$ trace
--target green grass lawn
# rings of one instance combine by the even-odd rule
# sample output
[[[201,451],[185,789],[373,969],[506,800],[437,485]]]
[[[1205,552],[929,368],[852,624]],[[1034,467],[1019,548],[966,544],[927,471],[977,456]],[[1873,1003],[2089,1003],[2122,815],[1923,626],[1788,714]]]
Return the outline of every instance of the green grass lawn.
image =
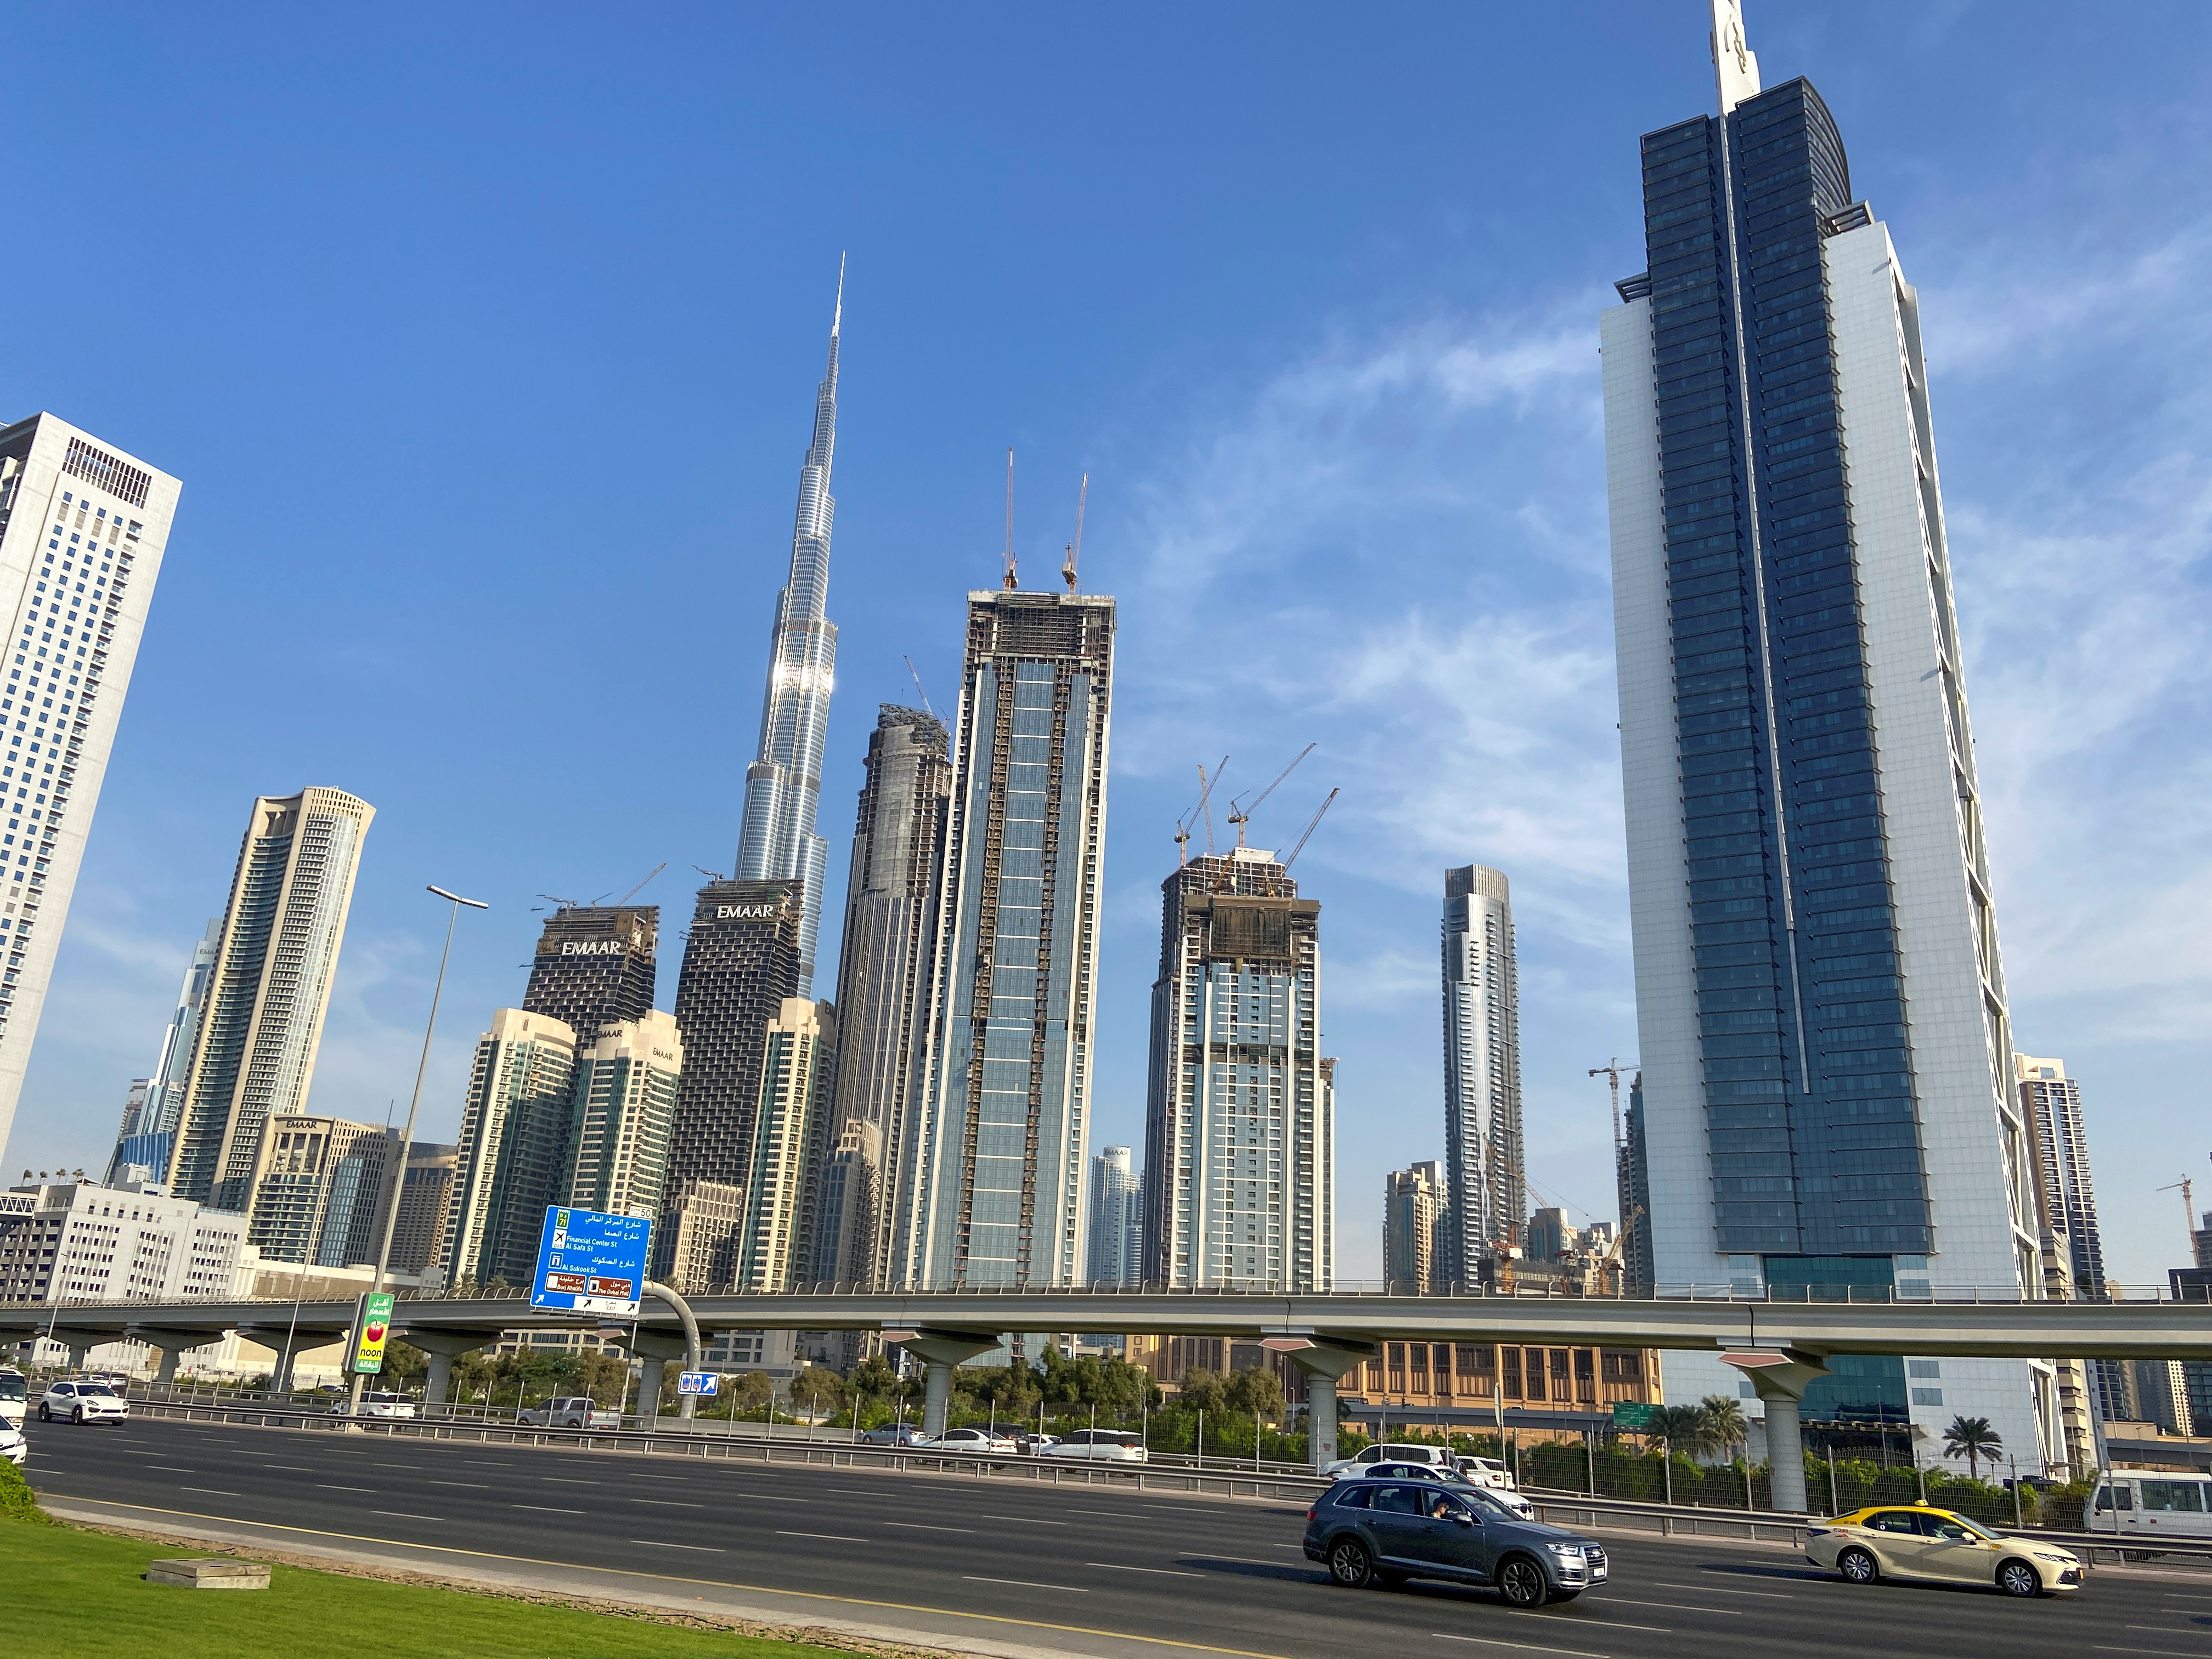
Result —
[[[266,1591],[212,1591],[149,1585],[142,1577],[151,1559],[226,1553],[156,1545],[129,1538],[0,1519],[0,1626],[8,1651],[26,1655],[100,1655],[102,1659],[302,1659],[303,1656],[376,1652],[493,1659],[500,1656],[715,1656],[733,1659],[830,1659],[829,1650],[441,1589],[377,1582],[276,1565]]]

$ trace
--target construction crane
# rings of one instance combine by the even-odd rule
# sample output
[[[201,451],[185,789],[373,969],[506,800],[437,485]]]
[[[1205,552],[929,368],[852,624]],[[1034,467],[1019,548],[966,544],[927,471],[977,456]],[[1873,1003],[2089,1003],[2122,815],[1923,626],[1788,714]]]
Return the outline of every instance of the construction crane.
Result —
[[[1310,742],[1282,771],[1252,803],[1250,807],[1239,810],[1236,802],[1232,799],[1227,822],[1237,826],[1237,845],[1240,849],[1245,846],[1245,827],[1256,809],[1318,744]]]
[[[663,860],[615,902],[617,906],[628,903],[646,886],[667,867],[667,861]]]
[[[927,697],[910,655],[907,654],[902,658],[909,671],[909,674],[926,712],[934,718],[933,708]]]
[[[1068,592],[1076,592],[1078,585],[1078,568],[1087,495],[1088,471],[1083,474],[1073,539],[1066,546],[1062,574]]]
[[[1197,803],[1188,815],[1178,822],[1175,838],[1179,848],[1179,865],[1187,863],[1187,846],[1191,838],[1191,824],[1202,815],[1206,818],[1208,855],[1212,856],[1214,849],[1211,817],[1206,810],[1210,794],[1225,767],[1228,757],[1224,753],[1210,781],[1201,763],[1198,768],[1202,792]]]
[[[1317,827],[1322,817],[1340,792],[1340,788],[1334,787],[1310,821],[1286,857],[1282,861],[1283,868],[1286,872]]]
[[[2185,1176],[2177,1182],[2155,1189],[2161,1192],[2179,1189],[2182,1194],[2185,1209],[2185,1232],[2190,1240],[2193,1261],[2197,1218],[2193,1201],[2193,1185],[2191,1178]]]
[[[695,864],[691,866],[699,873],[708,878],[710,881],[718,883],[725,881],[730,878],[724,874]]]
[[[1014,451],[1011,446],[1007,453],[1005,565],[1003,586],[1006,591],[1017,589],[1017,568],[1013,535],[1013,489]]]
[[[566,898],[547,893],[541,892],[535,895],[557,905],[566,908],[576,908],[583,905],[583,900],[574,898]]]
[[[1611,1092],[1613,1145],[1617,1151],[1623,1143],[1622,1122],[1620,1107],[1620,1077],[1624,1070],[1634,1072],[1641,1061],[1620,1062],[1616,1055],[1602,1066],[1589,1069],[1587,1074],[1592,1077],[1605,1075],[1608,1077]]]

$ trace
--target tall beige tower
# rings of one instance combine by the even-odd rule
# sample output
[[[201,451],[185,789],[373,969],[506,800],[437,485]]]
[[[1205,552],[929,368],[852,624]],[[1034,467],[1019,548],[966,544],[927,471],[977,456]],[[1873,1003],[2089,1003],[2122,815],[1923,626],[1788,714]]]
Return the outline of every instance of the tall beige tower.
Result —
[[[593,1043],[578,1052],[567,1200],[569,1206],[656,1220],[661,1213],[673,1117],[683,1062],[683,1048],[676,1020],[666,1012],[648,1009],[640,1020],[604,1023]]]
[[[738,1283],[745,1289],[775,1291],[791,1287],[811,1255],[807,1206],[820,1160],[818,1122],[826,1117],[834,1085],[835,1024],[830,1005],[793,997],[781,1002],[777,1017],[769,1024],[746,1214],[738,1257]]]
[[[0,608],[12,632],[0,695],[8,738],[0,757],[0,1146],[8,1137],[180,487],[179,482],[52,416],[42,413],[0,428]]]
[[[307,1100],[363,842],[374,811],[367,803],[336,789],[313,787],[289,798],[257,798],[242,843],[223,925],[215,978],[197,1040],[186,1086],[186,1104],[168,1175],[173,1193],[223,1210],[248,1211],[264,1130],[270,1116],[301,1112]]]

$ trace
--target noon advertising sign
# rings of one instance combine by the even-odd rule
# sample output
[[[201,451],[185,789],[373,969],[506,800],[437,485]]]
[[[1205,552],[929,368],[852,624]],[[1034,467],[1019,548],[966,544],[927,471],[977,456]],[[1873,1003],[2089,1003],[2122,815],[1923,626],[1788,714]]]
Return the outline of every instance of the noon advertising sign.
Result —
[[[651,1223],[646,1218],[558,1206],[548,1208],[532,1291],[532,1308],[634,1317],[638,1312],[647,1263]]]
[[[361,1375],[378,1375],[383,1370],[395,1300],[393,1293],[373,1292],[360,1296],[354,1327],[349,1371]]]

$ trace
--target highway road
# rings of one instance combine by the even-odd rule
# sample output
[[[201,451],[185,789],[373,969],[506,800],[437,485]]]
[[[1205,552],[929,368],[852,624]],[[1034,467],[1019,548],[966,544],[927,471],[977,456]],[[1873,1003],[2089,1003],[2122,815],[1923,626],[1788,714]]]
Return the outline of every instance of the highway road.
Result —
[[[2077,1597],[2016,1601],[1975,1589],[1893,1585],[1854,1588],[1814,1573],[1792,1553],[1706,1540],[1607,1535],[1614,1579],[1572,1603],[1524,1614],[1480,1590],[1439,1585],[1352,1592],[1334,1588],[1301,1553],[1304,1510],[1291,1505],[838,1468],[690,1462],[668,1457],[398,1440],[142,1419],[118,1428],[31,1425],[33,1484],[48,1497],[105,1504],[152,1527],[171,1514],[261,1528],[270,1546],[370,1540],[388,1558],[551,1568],[581,1594],[692,1593],[712,1602],[720,1586],[805,1620],[840,1618],[913,1631],[920,1639],[1102,1656],[1162,1655],[1171,1647],[1302,1659],[1370,1659],[1376,1651],[1591,1659],[1762,1659],[1778,1652],[1951,1659],[1971,1655],[2212,1656],[2212,1573],[2201,1582],[2100,1571]]]

